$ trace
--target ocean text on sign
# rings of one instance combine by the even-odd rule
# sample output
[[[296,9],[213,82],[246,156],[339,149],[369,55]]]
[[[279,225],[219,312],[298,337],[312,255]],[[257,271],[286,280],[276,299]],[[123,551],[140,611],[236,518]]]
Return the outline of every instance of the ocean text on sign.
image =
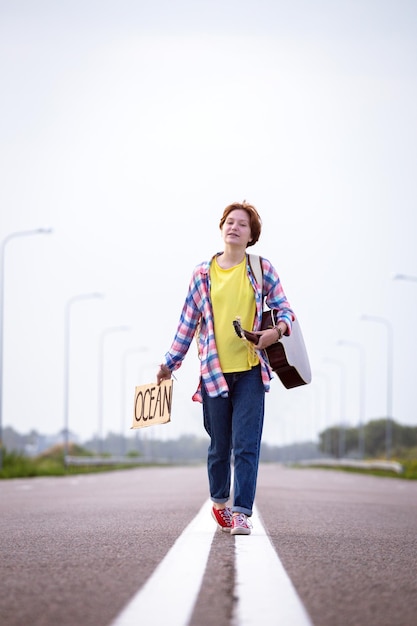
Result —
[[[136,387],[135,392],[134,416],[132,428],[141,428],[155,424],[166,423],[170,421],[170,417],[172,404],[172,389],[173,387],[172,380],[164,381],[159,385],[155,383]]]

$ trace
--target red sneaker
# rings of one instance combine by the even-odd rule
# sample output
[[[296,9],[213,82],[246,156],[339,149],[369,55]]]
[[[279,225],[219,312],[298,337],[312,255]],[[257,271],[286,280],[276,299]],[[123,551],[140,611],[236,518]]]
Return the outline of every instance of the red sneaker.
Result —
[[[232,527],[230,531],[232,535],[249,535],[251,532],[252,524],[246,515],[242,513],[239,513],[232,516]]]
[[[232,522],[232,513],[231,508],[227,507],[223,509],[217,509],[213,506],[211,512],[212,516],[222,531],[227,532],[231,532]]]

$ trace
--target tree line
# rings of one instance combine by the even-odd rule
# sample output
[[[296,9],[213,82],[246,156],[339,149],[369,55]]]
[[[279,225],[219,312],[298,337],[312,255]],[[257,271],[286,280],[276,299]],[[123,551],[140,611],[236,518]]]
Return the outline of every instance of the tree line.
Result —
[[[363,456],[367,458],[385,457],[386,449],[387,428],[389,429],[390,439],[391,457],[417,458],[417,426],[407,426],[399,424],[393,420],[381,419],[375,419],[364,424],[362,428],[358,427],[333,426],[322,431],[319,436],[319,450],[327,455],[336,457],[345,456],[353,458],[359,458]]]
[[[304,459],[316,459],[322,457],[347,458],[383,458],[386,454],[386,446],[387,424],[390,428],[391,458],[417,459],[417,427],[401,425],[393,420],[376,419],[364,424],[362,428],[346,426],[331,426],[320,433],[318,442],[306,441],[283,446],[270,445],[263,441],[261,451],[261,460],[268,462],[292,462]],[[185,435],[175,440],[161,440],[137,430],[134,437],[125,437],[115,433],[108,433],[104,440],[100,441],[95,437],[81,444],[86,454],[128,455],[151,459],[162,458],[168,461],[184,460],[189,462],[205,460],[207,455],[208,438],[204,436]],[[34,431],[22,436],[10,427],[5,427],[4,432],[3,445],[6,450],[34,456],[44,453],[53,446],[63,441],[63,433],[58,433],[52,443],[49,438]],[[78,440],[70,434],[68,439],[75,444]]]

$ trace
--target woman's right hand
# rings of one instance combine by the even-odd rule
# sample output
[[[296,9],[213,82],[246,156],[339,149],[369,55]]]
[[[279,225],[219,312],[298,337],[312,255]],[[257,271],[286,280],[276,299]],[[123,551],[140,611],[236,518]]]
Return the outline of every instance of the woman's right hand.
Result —
[[[172,374],[170,369],[165,365],[161,364],[159,370],[157,374],[157,384],[159,385],[162,381],[170,379]]]

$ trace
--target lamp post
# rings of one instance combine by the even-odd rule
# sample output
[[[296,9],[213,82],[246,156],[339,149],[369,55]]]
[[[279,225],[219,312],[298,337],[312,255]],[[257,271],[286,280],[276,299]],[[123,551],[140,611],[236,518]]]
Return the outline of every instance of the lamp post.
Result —
[[[392,440],[392,416],[393,394],[393,334],[392,325],[387,319],[377,316],[367,315],[363,314],[360,319],[364,321],[369,321],[379,323],[385,326],[387,334],[387,371],[386,394],[386,410],[387,414],[386,419],[386,459],[389,460],[391,456]]]
[[[2,419],[3,397],[3,340],[4,322],[3,318],[4,310],[4,288],[5,266],[5,249],[9,241],[15,238],[43,234],[49,234],[53,232],[51,228],[40,228],[36,229],[12,232],[3,239],[0,245],[0,471],[3,466],[3,440]]]
[[[64,434],[64,464],[66,464],[66,459],[69,452],[69,392],[70,370],[70,350],[71,312],[74,303],[84,300],[97,299],[103,298],[104,294],[94,292],[92,293],[88,293],[76,295],[70,298],[67,302],[65,308],[64,337]]]
[[[359,458],[363,459],[365,450],[364,424],[365,402],[365,352],[363,347],[360,343],[344,340],[339,340],[337,345],[344,346],[349,346],[358,350],[359,356],[359,417],[358,438]]]
[[[339,367],[340,373],[340,422],[339,429],[338,452],[339,458],[343,458],[345,453],[345,407],[346,385],[346,371],[345,367],[343,363],[337,360],[329,358],[326,358],[325,361],[333,364]]]
[[[147,351],[147,347],[139,347],[135,348],[131,348],[125,351],[122,360],[121,383],[121,453],[123,457],[126,453],[125,446],[125,439],[124,434],[125,426],[126,404],[126,381],[127,361],[129,356],[133,354],[143,353],[143,352]]]
[[[325,451],[330,455],[331,448],[330,443],[330,433],[329,429],[328,418],[330,414],[330,400],[329,389],[330,389],[328,376],[324,373],[319,371],[315,371],[314,378],[318,377],[324,379],[326,388],[325,397],[325,404],[324,417],[325,415],[324,424],[324,430],[325,436],[323,442],[324,453]]]
[[[102,454],[102,440],[103,418],[103,390],[104,368],[104,346],[106,337],[112,333],[123,332],[130,330],[130,327],[123,325],[121,326],[117,326],[105,328],[100,334],[99,345],[99,356],[98,371],[99,371],[98,382],[98,453]]]

